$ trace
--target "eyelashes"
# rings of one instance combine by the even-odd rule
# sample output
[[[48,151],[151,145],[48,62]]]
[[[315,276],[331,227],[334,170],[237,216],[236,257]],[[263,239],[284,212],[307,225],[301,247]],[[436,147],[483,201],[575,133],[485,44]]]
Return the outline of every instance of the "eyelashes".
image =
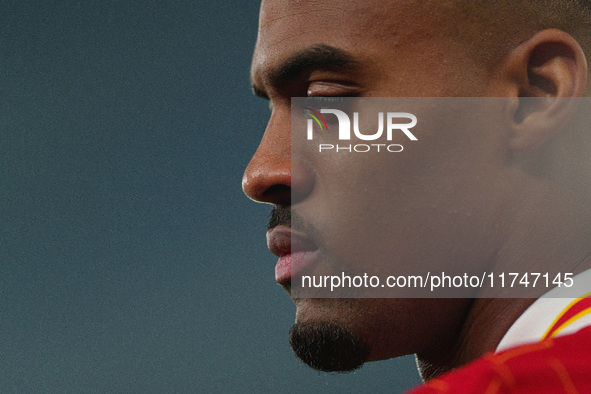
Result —
[[[340,96],[310,96],[310,100],[311,98],[314,102],[323,103],[340,103],[344,102],[346,97]]]
[[[334,108],[336,106],[341,106],[346,103],[347,99],[351,100],[351,97],[343,96],[309,96],[310,104],[320,109]]]

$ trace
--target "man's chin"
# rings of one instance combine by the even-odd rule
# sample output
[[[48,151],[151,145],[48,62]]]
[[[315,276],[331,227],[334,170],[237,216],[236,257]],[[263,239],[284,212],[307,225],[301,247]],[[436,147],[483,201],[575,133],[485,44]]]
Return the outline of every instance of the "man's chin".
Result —
[[[317,370],[328,372],[349,372],[358,369],[368,360],[371,348],[363,338],[353,333],[345,327],[336,323],[320,322],[295,323],[290,332],[290,343],[297,357],[311,367]]]

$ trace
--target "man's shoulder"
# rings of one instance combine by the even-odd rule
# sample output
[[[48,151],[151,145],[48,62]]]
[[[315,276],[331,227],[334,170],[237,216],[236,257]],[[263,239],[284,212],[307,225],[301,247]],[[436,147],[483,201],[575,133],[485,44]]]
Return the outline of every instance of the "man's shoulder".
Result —
[[[591,392],[591,327],[587,327],[573,334],[513,348],[496,354],[490,353],[465,366],[434,379],[430,380],[425,384],[414,389],[409,393],[416,394],[439,393],[529,393],[555,393],[562,392],[575,393]]]

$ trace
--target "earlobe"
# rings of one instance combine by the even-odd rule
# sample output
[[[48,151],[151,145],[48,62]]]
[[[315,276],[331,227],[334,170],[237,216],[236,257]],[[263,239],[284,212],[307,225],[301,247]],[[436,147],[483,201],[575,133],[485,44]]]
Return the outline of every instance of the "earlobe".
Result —
[[[548,29],[539,32],[513,50],[507,60],[506,65],[512,78],[514,99],[508,107],[512,131],[510,141],[510,149],[523,151],[537,147],[564,127],[574,112],[578,101],[573,98],[582,96],[585,90],[587,77],[587,65],[584,53],[581,47],[573,37],[563,31],[555,29]]]

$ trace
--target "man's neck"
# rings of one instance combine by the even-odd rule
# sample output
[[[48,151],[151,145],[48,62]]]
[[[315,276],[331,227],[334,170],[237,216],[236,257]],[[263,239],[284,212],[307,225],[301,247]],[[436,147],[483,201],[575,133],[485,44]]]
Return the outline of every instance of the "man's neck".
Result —
[[[425,380],[433,378],[450,370],[466,364],[495,349],[507,331],[519,316],[533,303],[536,299],[503,299],[488,298],[473,300],[464,325],[455,342],[446,349],[442,346],[416,355],[420,375]]]
[[[502,225],[507,230],[502,244],[485,269],[489,272],[501,273],[513,272],[524,273],[557,271],[578,274],[591,267],[591,214],[588,210],[587,197],[583,201],[575,195],[555,185],[551,186],[531,178],[524,187],[521,199]],[[422,378],[428,379],[474,360],[489,352],[494,351],[505,334],[514,323],[536,299],[551,289],[549,288],[528,288],[517,298],[485,298],[474,298],[465,312],[465,318],[454,338],[441,338],[441,342],[423,352],[417,353],[417,362]]]

